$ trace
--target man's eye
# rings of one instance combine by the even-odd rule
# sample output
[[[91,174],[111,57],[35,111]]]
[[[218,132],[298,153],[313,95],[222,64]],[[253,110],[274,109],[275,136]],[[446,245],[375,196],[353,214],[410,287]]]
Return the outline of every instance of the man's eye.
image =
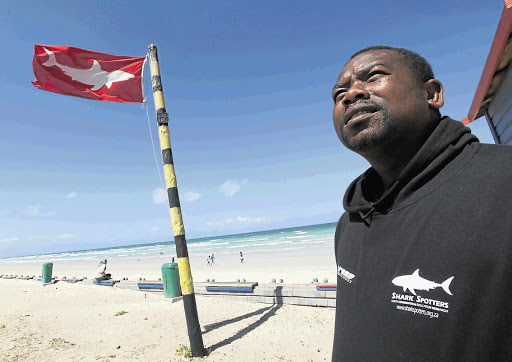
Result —
[[[383,71],[377,70],[378,71],[373,71],[369,73],[367,77],[367,81],[372,81],[376,79],[381,75],[388,74]]]
[[[334,102],[337,102],[341,100],[345,96],[346,92],[345,90],[340,90],[342,91],[338,91],[335,95],[334,98]]]

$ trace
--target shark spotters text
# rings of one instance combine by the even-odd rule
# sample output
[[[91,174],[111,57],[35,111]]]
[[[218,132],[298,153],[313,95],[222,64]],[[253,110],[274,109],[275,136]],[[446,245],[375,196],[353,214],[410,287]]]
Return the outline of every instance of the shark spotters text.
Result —
[[[449,304],[448,302],[444,302],[432,299],[425,298],[418,295],[414,296],[412,295],[408,295],[400,294],[393,292],[392,295],[392,299],[419,303],[422,304],[433,306],[446,309],[449,309]]]

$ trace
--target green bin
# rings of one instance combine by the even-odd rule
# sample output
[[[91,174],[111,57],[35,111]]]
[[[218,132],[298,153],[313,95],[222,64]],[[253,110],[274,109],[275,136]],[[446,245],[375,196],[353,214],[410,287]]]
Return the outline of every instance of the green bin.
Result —
[[[47,262],[48,263],[43,263],[42,272],[42,280],[43,284],[47,283],[51,283],[52,279],[52,275],[53,263]]]
[[[179,271],[177,263],[164,263],[161,268],[164,291],[165,298],[173,298],[181,296],[181,291]]]

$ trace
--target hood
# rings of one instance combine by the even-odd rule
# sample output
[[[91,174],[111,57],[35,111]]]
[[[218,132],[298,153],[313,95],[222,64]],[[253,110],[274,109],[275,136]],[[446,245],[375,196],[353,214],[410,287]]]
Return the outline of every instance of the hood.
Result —
[[[376,201],[371,202],[369,195],[374,193],[381,181],[376,171],[372,167],[351,183],[344,197],[343,204],[346,211],[351,214],[357,214],[369,227],[372,214],[376,211],[383,213],[389,212],[394,206],[410,197],[412,193],[433,178],[441,169],[461,152],[467,144],[479,141],[477,137],[471,134],[470,130],[461,123],[448,117],[443,117],[438,125],[423,145],[394,182]]]

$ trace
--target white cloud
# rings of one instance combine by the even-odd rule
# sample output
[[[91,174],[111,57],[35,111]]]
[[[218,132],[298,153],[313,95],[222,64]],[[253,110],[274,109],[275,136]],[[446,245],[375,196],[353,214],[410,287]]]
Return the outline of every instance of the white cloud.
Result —
[[[68,239],[74,236],[72,234],[64,233],[65,234],[58,235],[57,238],[60,239]]]
[[[30,241],[37,240],[41,241],[42,240],[50,240],[50,237],[46,236],[38,236],[34,237],[24,238],[24,240],[26,240]]]
[[[184,201],[194,201],[200,198],[201,196],[201,194],[196,192],[186,192],[183,196]]]
[[[237,218],[236,216],[236,220],[241,223],[258,223],[263,222],[268,220],[264,217],[257,217],[253,218],[247,217],[242,217],[238,216]]]
[[[155,226],[151,228],[152,231],[156,231],[160,230],[160,227],[156,226]]]
[[[77,195],[77,193],[76,192],[72,192],[68,194],[64,197],[67,199],[71,199],[76,197]]]
[[[3,216],[8,214],[10,212],[6,209],[0,209],[0,216]]]
[[[24,212],[26,216],[38,216],[39,214],[39,210],[41,207],[41,205],[31,205],[26,208]]]
[[[17,241],[21,240],[17,237],[11,237],[13,238],[0,239],[0,243],[5,243]]]
[[[270,220],[265,217],[253,217],[255,218],[238,216],[234,218],[228,218],[220,221],[214,222],[215,221],[207,222],[208,227],[209,226],[223,226],[231,224],[238,224],[255,223],[259,223],[268,221]]]
[[[25,215],[35,217],[42,217],[51,216],[55,215],[55,212],[40,212],[40,209],[43,207],[40,205],[29,205],[24,211]]]
[[[40,211],[42,207],[41,205],[29,205],[24,211],[25,215],[35,217],[42,217],[51,216],[55,215],[55,212],[42,212]]]
[[[229,218],[221,221],[215,222],[212,221],[208,222],[207,223],[208,226],[221,226],[233,223],[235,219],[233,218]]]
[[[157,204],[166,203],[167,201],[167,193],[164,189],[160,188],[155,188],[157,189],[154,189],[152,194],[153,196],[153,202]]]
[[[240,186],[247,183],[247,180],[238,180],[234,179],[236,180],[228,180],[222,184],[219,188],[219,192],[223,192],[226,196],[230,197],[240,190]]]

